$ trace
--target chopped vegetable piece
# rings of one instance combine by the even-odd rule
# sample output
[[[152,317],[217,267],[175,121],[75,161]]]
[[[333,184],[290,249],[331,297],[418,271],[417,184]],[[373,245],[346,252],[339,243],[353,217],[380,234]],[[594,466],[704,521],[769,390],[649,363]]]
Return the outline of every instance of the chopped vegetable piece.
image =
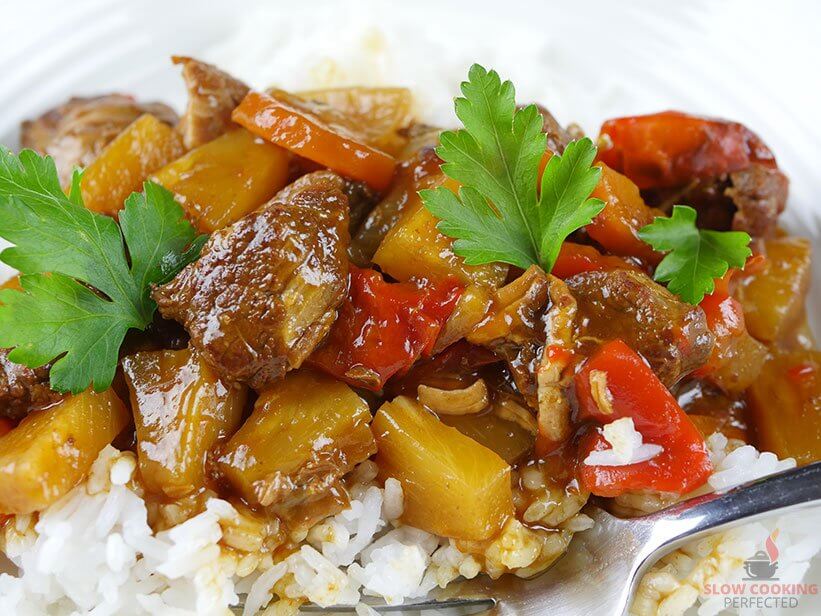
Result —
[[[345,122],[346,116],[338,112],[329,117],[327,113],[329,108],[322,108],[280,90],[267,93],[249,92],[232,114],[232,119],[252,132],[301,156],[318,163],[351,178],[364,181],[378,191],[385,190],[390,184],[394,173],[395,161],[393,157],[366,144],[364,137],[353,132],[349,122]]]
[[[20,278],[17,274],[0,284],[0,289],[22,290],[20,283]]]
[[[327,342],[310,356],[308,362],[351,384],[377,391],[382,388],[386,380],[395,374],[406,372],[416,360],[423,356],[430,356],[438,336],[462,293],[462,288],[457,281],[450,279],[437,283],[429,282],[418,285],[411,283],[388,283],[375,270],[364,270],[351,264],[349,295],[340,308],[338,317],[327,338]]]
[[[400,397],[383,405],[374,417],[373,430],[378,446],[376,460],[383,478],[393,477],[401,482],[404,495],[404,511],[401,518],[404,523],[438,535],[467,540],[485,540],[496,535],[513,512],[510,466],[494,452],[442,422],[409,398]]]
[[[383,239],[401,218],[404,211],[415,208],[422,202],[417,190],[442,184],[444,177],[439,169],[441,161],[430,146],[413,153],[399,164],[391,189],[366,217],[352,239],[350,253],[351,260],[356,264],[365,267],[371,263],[373,256]]]
[[[714,291],[714,280],[725,275],[729,267],[742,268],[752,252],[749,246],[751,238],[747,233],[736,231],[723,232],[699,229],[696,225],[696,210],[687,206],[675,205],[670,218],[660,217],[639,231],[639,237],[657,250],[669,251],[656,268],[654,279],[661,282],[668,282],[668,288],[688,303],[698,304],[704,296]]]
[[[727,420],[714,416],[706,415],[688,414],[689,418],[699,431],[704,439],[717,432],[723,434],[726,438],[740,440],[744,442],[748,442],[748,437],[746,431],[738,427],[734,426]]]
[[[801,465],[821,460],[821,352],[813,350],[802,350],[776,355],[766,363],[761,373],[748,391],[748,399],[751,423],[756,439],[756,445],[760,450],[772,451],[780,458],[793,457]]]
[[[209,233],[227,226],[271,199],[288,181],[290,157],[284,149],[269,143],[239,127],[195,149],[159,170],[152,178],[173,192],[189,218],[200,231]]]
[[[637,187],[630,179],[599,162],[595,165],[601,168],[601,178],[591,196],[604,201],[605,207],[585,228],[589,236],[609,252],[617,255],[637,257],[651,264],[657,264],[663,256],[639,238],[639,230],[652,222],[656,216],[662,215],[662,212],[646,205]]]
[[[705,314],[708,326],[713,335],[715,342],[709,360],[694,375],[706,378],[728,393],[740,393],[750,386],[757,377],[767,357],[766,347],[751,337],[745,326],[745,319],[741,303],[730,295],[729,288],[730,279],[739,270],[731,270],[722,278],[717,280],[715,291],[703,298],[700,305]]]
[[[604,466],[580,464],[580,474],[583,485],[593,494],[610,497],[641,490],[651,490],[684,493],[691,491],[704,483],[712,470],[705,443],[699,432],[672,396],[641,357],[619,339],[604,344],[584,365],[574,378],[580,419],[603,424],[625,417],[630,417],[646,443],[660,445],[664,450],[653,458],[644,462],[622,466]],[[610,448],[599,430],[592,430],[583,437],[580,446],[579,459],[584,460],[591,451],[600,451]]]
[[[345,114],[352,130],[364,137],[367,144],[396,156],[400,154],[409,139],[400,135],[399,131],[411,124],[413,98],[410,90],[406,88],[364,87],[343,87],[299,92],[297,96],[306,100],[325,104]]]
[[[630,269],[640,271],[637,266],[617,256],[604,255],[591,246],[568,242],[564,242],[561,248],[555,264],[551,273],[562,280],[581,273],[593,271],[603,271],[615,269]]]
[[[115,217],[122,208],[124,200],[132,193],[139,191],[143,183],[152,173],[181,156],[184,152],[181,140],[176,130],[149,114],[145,114],[136,120],[108,145],[94,162],[83,172],[81,185],[83,201],[86,207],[93,211]]]
[[[386,236],[373,257],[373,262],[377,264],[383,272],[400,281],[455,278],[466,285],[472,283],[492,287],[497,287],[504,283],[508,267],[501,263],[489,263],[481,265],[467,265],[464,259],[454,252],[454,243],[452,239],[442,234],[437,228],[438,219],[418,202],[409,203],[402,217]]]
[[[262,392],[254,407],[253,413],[226,445],[218,463],[220,470],[240,494],[251,503],[267,506],[321,495],[339,478],[372,455],[376,449],[370,428],[371,414],[367,404],[346,385],[328,376],[304,370],[288,374],[284,379]]]
[[[47,409],[30,413],[18,426],[0,438],[0,513],[27,514],[44,509],[66,494],[85,477],[100,451],[114,439],[129,423],[131,416],[112,388],[101,393],[85,392],[70,397]]]
[[[179,498],[205,487],[205,456],[216,442],[233,434],[240,423],[247,393],[245,386],[231,385],[222,382],[191,350],[181,350],[145,351],[126,357],[123,361],[123,367],[129,388],[137,435],[137,451],[142,482],[149,491],[162,493],[171,498]]]
[[[741,279],[737,292],[743,308],[747,328],[754,337],[766,343],[779,342],[799,326],[805,303],[811,276],[811,247],[809,241],[803,238],[784,237],[765,241],[766,260],[763,270]]]
[[[443,424],[456,428],[460,433],[471,438],[497,454],[508,463],[512,464],[520,459],[528,452],[532,450],[534,443],[534,437],[532,433],[516,422],[501,417],[496,412],[492,411],[476,415],[443,415],[439,417]]]
[[[56,391],[78,393],[92,384],[97,392],[109,388],[117,368],[119,348],[128,329],[143,329],[151,323],[157,305],[149,298],[150,285],[167,281],[198,256],[204,238],[198,238],[169,191],[148,181],[144,186],[144,194],[131,194],[120,216],[120,226],[112,219],[83,208],[77,172],[68,198],[62,190],[53,161],[25,149],[18,157],[0,146],[0,235],[15,245],[0,253],[0,260],[22,272],[22,291],[0,290],[0,347],[14,348],[8,359],[34,369],[54,361],[50,374],[51,387]]]
[[[548,161],[538,190],[538,174],[547,141],[543,128],[543,118],[535,104],[516,110],[514,86],[508,81],[502,82],[496,72],[474,64],[469,70],[469,80],[461,85],[464,98],[456,98],[456,114],[465,127],[461,130],[443,132],[437,153],[444,162],[442,169],[447,176],[462,184],[457,195],[445,186],[420,192],[425,207],[441,221],[437,229],[456,240],[454,250],[469,266],[499,261],[526,269],[535,263],[547,271],[551,270],[564,239],[572,232],[589,223],[604,206],[603,202],[589,196],[599,180],[600,170],[591,166],[596,153],[596,147],[586,138],[568,144],[561,155],[555,153]]]
[[[456,342],[468,336],[489,314],[494,302],[494,294],[492,290],[482,285],[473,284],[466,287],[455,306],[436,342],[433,352],[435,356]]]
[[[642,189],[681,186],[696,178],[714,177],[740,170],[755,162],[773,168],[777,165],[772,153],[757,135],[739,123],[693,116],[675,111],[667,111],[648,115],[610,119],[602,125],[600,141],[609,141],[612,146],[600,150],[599,158],[610,167],[628,177]]]

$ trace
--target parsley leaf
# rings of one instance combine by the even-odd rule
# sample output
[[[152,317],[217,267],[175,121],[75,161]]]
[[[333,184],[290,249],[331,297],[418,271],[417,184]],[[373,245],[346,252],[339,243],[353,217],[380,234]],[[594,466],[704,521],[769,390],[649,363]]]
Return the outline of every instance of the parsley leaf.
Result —
[[[120,225],[112,218],[84,209],[79,189],[80,173],[75,171],[68,198],[62,190],[53,160],[26,149],[17,156],[0,146],[0,236],[15,245],[0,253],[0,260],[20,271],[22,291],[8,290],[0,291],[0,347],[14,347],[8,359],[34,368],[55,360],[50,371],[52,389],[77,393],[92,385],[97,392],[108,388],[113,379],[123,338],[129,329],[143,329],[151,322],[156,306],[149,296],[151,283],[164,283],[198,255],[205,237],[198,237],[168,190],[146,181],[143,194],[131,194],[120,214]]]
[[[569,144],[563,155],[552,155],[542,178],[541,191],[537,190],[539,166],[546,147],[546,136],[542,131],[542,118],[534,104],[517,110],[514,87],[510,81],[501,81],[497,73],[475,64],[470,68],[468,81],[461,84],[463,96],[455,100],[456,115],[464,125],[464,129],[443,132],[436,152],[443,161],[442,170],[449,177],[461,183],[458,196],[445,187],[420,191],[423,205],[440,220],[436,228],[454,239],[453,249],[469,266],[499,261],[523,268],[539,263],[547,272],[552,268],[563,241],[570,233],[590,222],[604,207],[603,202],[588,197],[599,181],[600,169],[591,166],[597,150],[588,138]]]
[[[730,267],[742,268],[752,252],[749,247],[750,237],[746,232],[732,231],[725,232],[697,229],[696,224],[696,210],[688,206],[675,205],[671,217],[657,217],[654,222],[642,228],[638,234],[641,239],[658,251],[669,251],[657,267],[654,276],[655,280],[668,283],[669,290],[678,295],[685,301],[694,305],[700,303],[705,295],[713,292],[715,279],[723,276]]]

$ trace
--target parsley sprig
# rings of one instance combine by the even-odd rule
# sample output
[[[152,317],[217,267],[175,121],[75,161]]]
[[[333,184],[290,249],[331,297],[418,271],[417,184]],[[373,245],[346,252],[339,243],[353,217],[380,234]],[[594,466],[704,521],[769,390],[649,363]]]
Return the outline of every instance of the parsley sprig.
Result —
[[[747,259],[752,253],[749,245],[751,238],[747,233],[738,231],[719,231],[698,229],[696,225],[697,211],[690,206],[675,205],[671,217],[659,217],[639,231],[639,237],[656,250],[668,252],[656,268],[654,276],[655,280],[668,283],[669,290],[678,295],[685,301],[694,305],[700,303],[705,295],[714,292],[714,279],[723,277],[729,267],[743,268]]]
[[[436,152],[443,161],[442,172],[462,184],[457,195],[445,187],[420,191],[424,206],[440,220],[437,227],[442,233],[456,239],[452,247],[470,266],[501,261],[523,268],[536,263],[549,272],[555,262],[564,239],[575,230],[589,223],[604,207],[603,201],[589,197],[600,178],[600,170],[592,165],[596,152],[594,144],[586,138],[570,143],[562,155],[552,155],[541,179],[541,189],[537,191],[539,167],[547,145],[542,118],[534,104],[517,110],[514,87],[510,81],[502,81],[497,73],[475,64],[469,70],[468,81],[461,84],[462,97],[455,99],[455,111],[464,129],[443,132]]]
[[[68,197],[62,190],[53,160],[26,149],[17,156],[0,146],[0,236],[15,245],[0,253],[0,260],[20,271],[22,291],[8,290],[0,291],[0,347],[14,347],[8,359],[33,368],[54,361],[50,374],[52,390],[77,393],[91,385],[99,392],[110,386],[117,367],[119,349],[128,329],[146,329],[157,307],[150,297],[150,285],[167,281],[198,256],[205,238],[196,234],[170,192],[155,183],[145,182],[143,194],[133,193],[127,200],[117,222],[112,218],[92,212],[83,207],[79,171],[75,171]]]

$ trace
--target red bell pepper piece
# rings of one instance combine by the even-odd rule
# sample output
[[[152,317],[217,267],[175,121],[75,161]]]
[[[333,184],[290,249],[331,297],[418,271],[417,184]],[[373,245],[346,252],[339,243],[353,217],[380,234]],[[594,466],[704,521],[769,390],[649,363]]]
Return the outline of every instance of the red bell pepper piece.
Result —
[[[666,111],[654,114],[610,119],[602,125],[601,134],[608,137],[613,147],[599,149],[599,159],[612,168],[626,175],[642,189],[682,186],[693,179],[713,177],[743,169],[755,162],[773,168],[777,167],[774,155],[758,136],[740,123],[704,118],[673,111]]]
[[[593,494],[609,497],[641,490],[649,490],[686,493],[704,484],[712,469],[704,440],[696,427],[643,359],[620,339],[603,344],[574,377],[580,419],[603,424],[627,417],[632,419],[637,431],[641,433],[645,442],[662,446],[664,450],[653,458],[643,462],[621,466],[586,465],[583,460],[594,450],[604,450],[610,447],[599,430],[591,430],[581,438],[579,450],[579,471],[582,484]],[[599,408],[591,389],[590,376],[593,371],[602,371],[605,375],[610,404],[608,409]]]
[[[452,312],[463,289],[454,279],[432,283],[387,283],[379,272],[350,265],[350,293],[340,308],[338,317],[328,336],[327,342],[311,355],[308,362],[351,384],[378,392],[390,376],[407,371],[416,360],[423,356],[430,356],[439,333]]]
[[[561,247],[558,256],[551,273],[562,280],[583,272],[619,269],[632,269],[640,271],[638,267],[619,257],[601,254],[595,247],[569,242],[564,242]]]
[[[730,294],[729,287],[730,281],[737,270],[729,270],[723,278],[716,280],[714,292],[705,296],[699,304],[705,314],[708,327],[713,334],[715,339],[712,355],[708,362],[696,374],[704,375],[718,366],[722,349],[731,343],[732,339],[746,333],[746,329],[742,305]]]

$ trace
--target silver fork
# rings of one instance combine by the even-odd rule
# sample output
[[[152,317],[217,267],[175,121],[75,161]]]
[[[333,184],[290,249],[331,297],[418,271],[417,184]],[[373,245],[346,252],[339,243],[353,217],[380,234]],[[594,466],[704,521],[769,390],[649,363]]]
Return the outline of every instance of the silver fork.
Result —
[[[423,601],[397,606],[371,605],[380,612],[458,608],[462,610],[483,608],[489,616],[534,616],[548,614],[567,616],[618,616],[626,613],[641,575],[659,558],[688,541],[769,515],[780,514],[821,505],[821,462],[791,470],[720,493],[713,493],[691,499],[650,515],[628,519],[617,518],[592,505],[585,511],[596,522],[593,528],[574,537],[568,552],[557,564],[541,576],[528,580],[509,577],[494,582],[482,577],[452,585]],[[305,606],[304,611],[349,613],[353,608],[336,607],[327,609]]]

